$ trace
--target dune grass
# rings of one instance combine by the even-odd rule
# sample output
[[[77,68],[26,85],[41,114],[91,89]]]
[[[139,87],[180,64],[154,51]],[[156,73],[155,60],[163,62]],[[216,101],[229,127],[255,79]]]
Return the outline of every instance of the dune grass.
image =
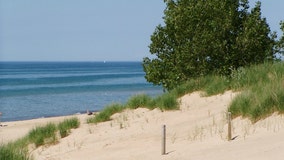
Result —
[[[56,135],[55,133],[56,129],[56,125],[52,123],[50,123],[45,126],[39,126],[31,130],[28,135],[28,138],[30,142],[35,144],[36,146],[37,147],[42,145],[45,144],[55,143],[56,141]]]
[[[98,114],[97,115],[87,119],[87,123],[97,123],[107,121],[108,121],[112,118],[110,118],[113,114],[121,112],[125,107],[123,105],[116,103],[117,104],[112,104],[108,106],[107,106]]]
[[[177,100],[178,97],[176,93],[175,95],[175,92],[168,92],[166,93],[165,93],[159,96],[154,99],[153,100],[151,108],[158,108],[163,111],[168,110],[174,110],[179,109],[179,104]]]
[[[171,110],[178,109],[177,95],[173,92],[167,92],[157,97],[153,98],[148,95],[144,94],[141,94],[133,96],[128,100],[125,106],[125,108],[134,109],[136,109],[140,107],[145,108],[151,109],[158,108],[162,110]]]
[[[236,80],[234,82],[232,86],[235,88],[244,91],[240,95],[236,97],[231,104],[229,110],[235,116],[242,116],[250,118],[251,120],[255,122],[270,115],[275,112],[284,113],[284,63],[275,63],[273,64],[265,64],[251,67],[243,71],[241,76]]]
[[[63,138],[69,135],[70,134],[70,130],[73,129],[74,129],[79,127],[80,123],[78,119],[79,118],[73,117],[75,118],[66,119],[62,122],[58,124],[58,128],[61,138]]]
[[[74,118],[67,119],[57,125],[53,123],[49,123],[43,126],[38,126],[33,129],[24,137],[17,140],[16,141],[5,144],[0,144],[0,160],[31,160],[33,159],[29,156],[28,147],[29,144],[34,144],[36,148],[37,147],[44,145],[57,143],[58,139],[59,138],[63,138],[69,135],[70,131],[70,129],[74,128],[78,128],[80,124],[78,118],[74,117]],[[57,137],[57,132],[59,132],[61,137]]]
[[[259,65],[252,66],[247,68],[241,68],[237,70],[233,71],[231,75],[227,77],[225,76],[209,75],[195,79],[189,81],[174,89],[172,92],[174,92],[179,96],[196,91],[204,91],[208,96],[225,92],[227,90],[231,90],[241,92],[232,102],[229,107],[228,111],[230,111],[234,117],[241,116],[250,118],[254,122],[255,122],[270,115],[275,112],[284,113],[284,63],[280,62],[276,62],[274,63],[266,63]]]
[[[146,108],[151,109],[158,108],[162,110],[169,110],[178,109],[177,95],[173,92],[168,92],[170,93],[165,93],[155,98],[153,98],[148,95],[144,94],[140,94],[132,96],[126,103],[127,104],[112,104],[107,106],[101,111],[96,115],[87,119],[87,123],[96,123],[103,122],[111,120],[111,116],[116,113],[122,112],[123,110],[128,109]]]
[[[140,94],[132,96],[128,101],[127,100],[126,107],[132,109],[136,109],[140,107],[144,107],[151,108],[153,107],[152,99],[149,95],[143,94]]]
[[[25,146],[24,148],[19,146],[19,145],[13,143],[9,143],[7,144],[0,144],[0,160],[30,160],[29,155],[28,157],[28,152]]]
[[[176,99],[188,93],[196,91],[204,91],[207,96],[219,94],[223,93],[228,90],[232,90],[237,92],[241,92],[232,102],[228,110],[231,112],[234,117],[241,116],[250,118],[254,122],[275,112],[284,113],[284,63],[280,62],[276,62],[274,63],[266,63],[245,68],[240,68],[237,70],[232,71],[232,74],[228,76],[213,75],[208,75],[194,79],[192,79],[170,91],[154,98],[144,94],[131,97],[126,104],[112,105],[107,107],[94,117],[89,118],[87,123],[96,123],[110,120],[110,116],[115,113],[120,112],[125,109],[135,109],[139,107],[142,107],[151,109],[158,108],[162,110],[167,110],[178,109],[179,104]]]

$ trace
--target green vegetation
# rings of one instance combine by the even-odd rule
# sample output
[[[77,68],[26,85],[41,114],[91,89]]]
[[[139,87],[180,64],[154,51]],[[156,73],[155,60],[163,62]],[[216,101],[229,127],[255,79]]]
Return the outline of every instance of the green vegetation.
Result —
[[[173,92],[169,92],[155,98],[151,98],[150,96],[143,94],[136,95],[132,97],[128,100],[126,104],[114,104],[107,106],[95,116],[87,119],[87,123],[96,123],[103,122],[111,120],[111,116],[116,113],[118,113],[126,109],[135,109],[141,107],[147,108],[150,109],[158,108],[162,110],[169,110],[178,109],[177,95]]]
[[[281,21],[280,24],[281,27],[280,28],[282,31],[282,35],[279,40],[276,44],[276,49],[277,53],[279,53],[283,55],[284,55],[284,21]]]
[[[282,62],[274,63],[266,63],[245,68],[239,68],[238,70],[234,70],[230,76],[226,76],[210,75],[201,77],[187,82],[172,90],[171,92],[175,92],[179,96],[195,91],[205,91],[208,95],[212,95],[225,92],[227,90],[239,91],[241,92],[232,102],[228,110],[232,112],[233,116],[242,116],[250,118],[254,122],[271,114],[275,112],[284,113],[284,63]]]
[[[244,91],[237,97],[233,101],[229,109],[234,116],[242,116],[249,117],[251,120],[256,121],[269,115],[275,112],[284,113],[284,65],[281,61],[281,63],[270,64],[266,64],[250,67],[249,69],[243,70],[240,77],[236,80],[232,82],[232,89],[240,89]]]
[[[76,117],[68,119],[67,119],[62,122],[58,124],[58,127],[61,138],[63,138],[69,135],[70,134],[70,130],[73,128],[78,128],[80,124],[78,118],[74,118]]]
[[[150,106],[152,106],[152,99],[149,95],[143,94],[139,94],[134,96],[133,96],[128,100],[127,105],[126,103],[127,108],[134,109],[141,107],[144,107],[149,106],[149,108],[151,108]]]
[[[28,153],[26,148],[21,148],[20,146],[13,143],[9,143],[4,145],[3,144],[1,145],[0,143],[0,160],[28,160],[30,159],[27,153]]]
[[[151,43],[149,46],[151,58],[145,57],[143,61],[143,65],[147,81],[157,85],[162,85],[164,89],[171,90],[175,88],[182,83],[213,73],[217,75],[229,76],[234,71],[240,68],[274,61],[277,53],[283,52],[284,44],[284,35],[277,41],[275,33],[270,31],[270,28],[265,19],[261,14],[261,3],[257,2],[254,7],[250,9],[248,0],[212,0],[208,1],[186,0],[165,0],[166,6],[164,13],[164,25],[158,25],[153,33],[151,37]],[[280,29],[284,30],[284,24],[282,21]],[[217,84],[222,88],[226,83],[224,84]]]
[[[165,89],[169,91],[165,96],[179,97],[190,92],[200,90],[204,91],[209,95],[221,93],[227,90],[241,91],[242,92],[232,103],[229,109],[235,116],[243,116],[251,118],[251,120],[256,121],[276,111],[283,113],[284,107],[283,103],[284,97],[283,63],[277,63],[276,54],[284,54],[284,21],[280,21],[280,27],[283,33],[278,40],[276,34],[271,32],[268,24],[261,14],[261,3],[257,2],[254,7],[250,9],[248,0],[216,0],[204,1],[182,0],[165,0],[166,6],[164,13],[164,26],[160,25],[157,26],[151,37],[150,52],[155,58],[144,58],[143,63],[143,67],[146,74],[145,79],[155,85],[162,85]],[[158,97],[152,107],[160,107],[165,103],[176,102],[166,98],[157,103]],[[164,110],[168,107],[162,107]]]
[[[125,107],[120,104],[111,104],[113,105],[106,106],[104,110],[100,111],[100,113],[93,117],[87,119],[87,123],[97,123],[107,121],[111,120],[110,119],[111,115],[113,115],[113,114],[121,112],[124,108]]]
[[[280,62],[276,62],[272,63],[266,63],[259,65],[254,65],[250,67],[233,70],[229,76],[225,76],[213,74],[192,79],[173,89],[155,98],[152,98],[146,94],[132,96],[125,105],[117,104],[108,106],[97,115],[88,119],[88,123],[96,123],[111,120],[110,116],[125,109],[135,109],[139,107],[144,107],[150,109],[158,108],[164,110],[178,109],[178,105],[177,98],[194,91],[204,91],[208,96],[223,93],[227,90],[231,90],[241,92],[232,102],[228,110],[232,113],[233,116],[240,116],[249,117],[253,122],[270,115],[275,112],[284,113],[284,63]]]
[[[60,133],[61,137],[62,138],[66,136],[70,133],[70,129],[78,127],[80,123],[79,122],[78,118],[70,118],[72,119],[67,119],[57,125],[50,123],[44,126],[40,126],[36,127],[29,132],[26,136],[13,142],[11,142],[7,144],[0,144],[0,160],[28,160],[32,159],[29,155],[28,149],[28,145],[31,144],[35,144],[36,148],[42,145],[57,143],[58,137],[56,137],[58,130]],[[63,134],[61,134],[62,131]]]
[[[35,144],[37,148],[39,146],[40,146],[44,144],[54,143],[56,141],[56,137],[55,133],[56,129],[56,125],[51,123],[50,123],[45,126],[40,126],[35,128],[29,132],[28,137],[28,138],[30,142]]]
[[[108,106],[97,115],[88,119],[87,123],[97,123],[110,120],[112,115],[120,112],[126,109],[135,109],[139,107],[143,107],[151,109],[158,108],[163,111],[166,110],[178,109],[178,105],[177,98],[193,91],[204,91],[208,95],[212,95],[225,92],[227,90],[239,91],[241,92],[232,102],[228,110],[235,116],[241,116],[248,117],[254,122],[275,112],[284,113],[284,63],[280,62],[275,62],[275,53],[284,54],[284,21],[280,22],[280,26],[283,34],[277,41],[275,33],[271,33],[269,26],[266,21],[261,15],[261,3],[257,2],[255,6],[249,12],[248,0],[212,0],[208,1],[190,0],[164,0],[167,6],[165,10],[164,22],[165,26],[158,25],[151,37],[150,53],[156,57],[152,59],[146,57],[143,61],[143,67],[146,74],[146,80],[156,85],[162,85],[168,92],[155,98],[143,94],[131,97],[126,104],[113,104]],[[68,136],[71,128],[77,128],[80,121],[76,118],[64,121],[57,126],[54,124],[48,124],[42,127],[37,127],[30,131],[27,136],[14,142],[6,144],[0,144],[0,160],[29,160],[28,150],[27,146],[32,143],[37,147],[42,145],[55,143],[57,141],[56,132],[60,133],[61,138]]]
[[[169,110],[178,109],[177,96],[174,92],[167,92],[169,93],[165,93],[155,98],[153,98],[148,95],[144,94],[136,95],[130,98],[127,103],[125,107],[131,109],[135,109],[141,107],[147,108],[150,109],[158,108],[162,110]]]
[[[178,97],[177,96],[174,92],[167,92],[169,93],[164,93],[164,94],[154,99],[152,105],[160,109],[163,111],[164,110],[175,110],[179,108],[177,100]],[[153,108],[152,106],[150,107]]]

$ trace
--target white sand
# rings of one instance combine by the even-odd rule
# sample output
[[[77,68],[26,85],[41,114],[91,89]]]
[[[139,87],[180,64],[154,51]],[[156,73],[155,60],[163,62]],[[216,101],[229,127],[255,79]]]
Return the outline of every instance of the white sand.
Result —
[[[180,99],[181,105],[181,109],[177,111],[172,111],[162,112],[157,109],[151,111],[147,109],[128,110],[122,113],[113,115],[113,120],[95,125],[93,124],[86,124],[87,115],[77,115],[81,121],[81,125],[78,129],[72,130],[71,135],[60,140],[58,144],[50,146],[44,146],[37,149],[32,152],[36,160],[91,160],[95,159],[102,160],[122,159],[127,160],[161,159],[166,160],[221,160],[225,159],[236,160],[265,160],[267,159],[282,160],[284,156],[284,117],[280,116],[276,114],[266,119],[253,124],[248,120],[239,118],[232,120],[234,141],[227,142],[227,134],[226,111],[229,104],[236,94],[231,92],[227,92],[221,95],[209,97],[202,97],[197,91]],[[24,135],[32,128],[36,125],[45,124],[52,121],[61,121],[66,117],[55,117],[57,118],[41,119],[4,123],[9,126],[0,128],[0,141],[4,142],[18,138]],[[166,155],[161,155],[161,131],[164,123],[167,127]]]

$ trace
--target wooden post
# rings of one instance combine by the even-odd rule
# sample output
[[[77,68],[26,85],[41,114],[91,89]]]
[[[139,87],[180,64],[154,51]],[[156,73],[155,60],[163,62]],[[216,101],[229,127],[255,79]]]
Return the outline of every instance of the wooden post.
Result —
[[[231,112],[228,112],[228,141],[231,141],[232,137],[231,126]]]
[[[162,128],[162,147],[161,154],[164,155],[166,154],[166,125],[163,125]]]

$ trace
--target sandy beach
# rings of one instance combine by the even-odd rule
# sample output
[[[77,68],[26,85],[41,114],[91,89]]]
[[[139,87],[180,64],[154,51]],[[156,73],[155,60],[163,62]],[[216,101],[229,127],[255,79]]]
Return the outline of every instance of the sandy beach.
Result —
[[[206,159],[215,160],[268,160],[266,159],[282,160],[284,156],[284,117],[275,113],[275,114],[265,119],[253,124],[247,119],[237,118],[232,121],[232,136],[234,140],[230,141],[227,140],[227,121],[226,112],[231,100],[238,94],[228,91],[223,94],[209,97],[205,97],[199,92],[188,94],[180,98],[180,110],[162,112],[158,109],[150,110],[142,108],[134,110],[127,110],[121,113],[113,115],[111,121],[97,124],[87,124],[86,119],[90,116],[86,115],[78,115],[59,117],[35,119],[26,121],[2,122],[8,126],[0,127],[0,142],[5,143],[21,137],[28,133],[33,127],[51,122],[58,122],[62,121],[66,118],[76,116],[80,119],[81,123],[79,128],[72,130],[71,135],[62,139],[55,145],[40,147],[30,152],[36,160],[91,160],[95,159],[102,160],[122,159],[127,160],[155,160],[159,159],[168,160],[202,160]],[[166,125],[166,155],[161,155],[162,125]]]

